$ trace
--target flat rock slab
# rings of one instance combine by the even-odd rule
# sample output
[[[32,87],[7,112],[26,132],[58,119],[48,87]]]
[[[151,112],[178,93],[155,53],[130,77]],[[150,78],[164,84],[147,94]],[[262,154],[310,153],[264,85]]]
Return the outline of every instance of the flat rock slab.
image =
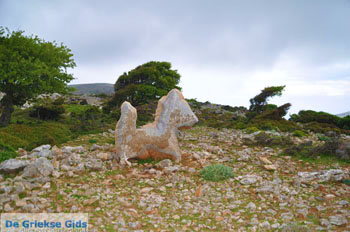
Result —
[[[28,161],[13,159],[8,159],[10,160],[3,161],[0,165],[0,172],[7,173],[15,173],[20,171],[24,169],[29,163]]]

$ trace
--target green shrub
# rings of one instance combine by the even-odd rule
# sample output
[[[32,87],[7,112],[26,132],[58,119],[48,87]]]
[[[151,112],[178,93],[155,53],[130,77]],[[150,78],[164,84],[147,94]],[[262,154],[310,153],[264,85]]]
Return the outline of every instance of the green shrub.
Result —
[[[311,110],[307,110],[305,111],[301,111],[297,114],[292,114],[290,120],[292,121],[304,123],[308,123],[315,122],[329,125],[327,126],[331,128],[335,126],[341,129],[346,130],[350,130],[350,116],[343,117],[343,118],[324,112],[316,112]]]
[[[254,133],[255,132],[259,131],[259,129],[255,127],[248,127],[246,130],[247,133],[250,134]]]
[[[293,132],[293,136],[298,137],[303,137],[307,135],[307,134],[300,130],[296,130]]]
[[[16,151],[10,146],[5,144],[0,140],[0,163],[11,158],[15,158],[17,155]]]
[[[67,113],[73,113],[77,114],[81,113],[85,111],[89,108],[89,105],[85,105],[73,104],[67,104],[69,105],[64,105],[65,109]]]
[[[297,145],[293,145],[289,147],[284,150],[284,153],[291,156],[299,156],[303,158],[306,158],[315,159],[320,156],[325,157],[333,157],[346,160],[344,161],[346,162],[350,162],[343,157],[338,154],[337,151],[341,145],[342,141],[341,141],[340,137],[336,136],[332,137],[329,137],[327,141],[324,144],[313,146],[311,141],[307,142]]]
[[[290,120],[303,123],[314,122],[325,123],[330,124],[337,125],[339,120],[339,117],[325,112],[318,112],[310,110],[304,110],[300,111],[298,112],[300,113],[291,115],[291,116]]]
[[[0,131],[0,140],[4,141],[3,142],[3,143],[15,148],[26,148],[28,145],[29,144],[28,141],[12,134],[11,133],[11,132],[4,131]],[[9,126],[12,127],[12,125]]]
[[[89,139],[88,142],[93,144],[94,143],[98,142],[97,141],[96,139]]]
[[[289,137],[290,136],[282,136],[270,134],[263,132],[260,133],[254,136],[255,144],[259,146],[284,146],[289,145],[293,143]]]
[[[159,160],[156,160],[151,157],[150,158],[144,159],[137,159],[137,163],[141,165],[142,164],[146,164],[150,163],[151,164],[155,164],[159,162]]]
[[[233,170],[232,168],[224,165],[218,164],[214,164],[216,165],[211,165],[207,166],[200,171],[200,174],[202,178],[208,181],[215,181],[213,182],[225,180],[234,177]]]
[[[243,122],[238,122],[235,126],[236,129],[244,129],[248,126]]]
[[[330,131],[333,131],[339,134],[340,133],[344,132],[333,124],[322,123],[316,122],[308,122],[310,123],[305,123],[304,126],[305,129],[308,130],[312,131],[312,132],[325,134]]]
[[[322,134],[320,134],[318,132],[317,136],[320,141],[328,141],[329,139],[330,138]]]
[[[16,149],[21,147],[27,150],[31,150],[32,149],[43,144],[49,144],[54,145],[63,143],[71,139],[73,134],[69,129],[69,126],[59,122],[43,122],[40,124],[34,124],[30,125],[22,124],[10,124],[9,126],[0,129],[0,139],[8,144],[12,145],[12,147]]]
[[[295,130],[302,130],[302,127],[296,123],[294,122],[283,119],[279,120],[272,120],[256,118],[249,123],[249,126],[259,128],[257,129],[264,130],[272,130],[286,132],[292,132]]]
[[[42,120],[58,120],[63,113],[65,112],[65,108],[61,105],[51,104],[47,104],[49,105],[44,105],[34,106],[32,110],[29,114],[31,117],[35,117],[38,118]]]

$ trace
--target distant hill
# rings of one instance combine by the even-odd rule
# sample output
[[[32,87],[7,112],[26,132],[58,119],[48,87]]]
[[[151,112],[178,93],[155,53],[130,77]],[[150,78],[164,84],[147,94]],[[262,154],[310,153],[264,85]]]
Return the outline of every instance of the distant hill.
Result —
[[[110,95],[114,94],[114,86],[113,84],[105,83],[93,83],[89,84],[81,84],[69,85],[69,86],[77,89],[78,90],[73,93],[79,95],[86,94],[100,94],[104,93],[105,94]]]
[[[349,116],[350,115],[350,111],[347,112],[339,114],[337,114],[337,116],[342,117]]]

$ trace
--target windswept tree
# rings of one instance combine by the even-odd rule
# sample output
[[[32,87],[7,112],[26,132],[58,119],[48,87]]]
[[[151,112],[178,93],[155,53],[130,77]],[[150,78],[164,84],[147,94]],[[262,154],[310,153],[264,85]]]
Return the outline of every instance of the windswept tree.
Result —
[[[37,96],[44,93],[65,93],[68,89],[67,85],[74,77],[66,71],[68,68],[72,68],[76,66],[72,56],[71,50],[62,44],[59,45],[55,42],[48,42],[41,39],[36,36],[28,36],[24,35],[24,31],[15,31],[11,32],[6,28],[0,27],[0,91],[6,94],[1,100],[2,113],[0,119],[0,125],[4,126],[8,125],[11,119],[11,115],[14,110],[14,106],[21,106],[28,100],[32,99]]]
[[[287,114],[287,112],[291,106],[291,104],[287,103],[281,106],[277,107],[277,106],[272,104],[268,104],[268,100],[273,97],[276,96],[281,96],[285,86],[273,86],[271,87],[267,87],[262,90],[260,94],[256,95],[254,98],[250,99],[250,103],[251,103],[249,110],[249,117],[252,118],[258,115],[259,115],[260,118],[266,118],[276,120],[280,119]]]
[[[285,86],[273,86],[271,87],[267,87],[262,90],[260,94],[256,95],[254,98],[250,99],[250,103],[251,103],[249,110],[249,111],[259,113],[257,114],[261,113],[266,110],[267,106],[267,102],[269,99],[270,98],[274,96],[281,96],[282,94],[283,89],[284,91]]]
[[[167,62],[160,62],[152,61],[139,66],[132,70],[127,73],[122,74],[118,79],[114,85],[115,93],[109,104],[108,104],[110,108],[114,107],[118,107],[125,101],[129,101],[132,105],[136,106],[141,105],[153,100],[157,100],[168,93],[171,90],[175,88],[182,89],[178,86],[180,79],[180,74],[177,73],[177,70],[171,70],[171,63]]]

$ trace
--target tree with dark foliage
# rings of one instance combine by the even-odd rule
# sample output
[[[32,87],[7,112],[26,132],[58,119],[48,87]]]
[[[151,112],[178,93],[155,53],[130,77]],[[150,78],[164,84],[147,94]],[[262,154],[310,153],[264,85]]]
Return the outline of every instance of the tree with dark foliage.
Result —
[[[72,56],[71,50],[62,44],[60,46],[55,42],[47,42],[35,36],[25,36],[23,31],[15,31],[11,32],[7,29],[0,27],[0,92],[7,94],[1,99],[2,113],[0,120],[0,126],[7,126],[11,119],[11,115],[14,110],[15,105],[21,106],[28,100],[32,99],[37,96],[44,93],[65,93],[68,89],[67,85],[73,78],[72,74],[67,73],[67,68],[72,68],[76,66]]]
[[[110,108],[114,107],[118,107],[125,101],[129,101],[132,105],[136,106],[141,105],[153,100],[157,100],[168,93],[171,90],[175,88],[182,89],[178,86],[180,79],[180,74],[177,73],[177,70],[172,70],[170,62],[160,62],[152,61],[139,66],[132,70],[127,73],[125,73],[119,77],[114,86],[115,92],[114,96],[108,104]]]

